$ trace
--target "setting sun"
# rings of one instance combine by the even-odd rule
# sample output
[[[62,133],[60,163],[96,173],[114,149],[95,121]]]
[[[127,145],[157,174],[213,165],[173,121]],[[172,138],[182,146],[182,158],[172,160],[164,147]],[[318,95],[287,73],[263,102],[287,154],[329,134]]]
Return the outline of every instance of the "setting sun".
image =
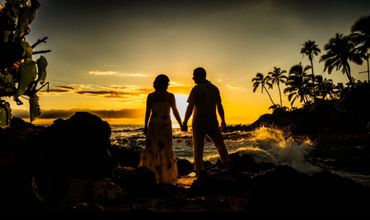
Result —
[[[184,118],[187,106],[187,103],[188,95],[184,94],[175,94],[176,102],[177,107],[181,118]],[[174,121],[174,118],[173,119]]]

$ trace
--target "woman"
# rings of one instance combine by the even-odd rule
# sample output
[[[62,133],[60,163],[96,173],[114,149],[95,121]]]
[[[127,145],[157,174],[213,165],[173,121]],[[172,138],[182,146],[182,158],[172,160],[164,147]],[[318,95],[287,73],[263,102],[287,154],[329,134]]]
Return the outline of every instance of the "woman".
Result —
[[[155,91],[149,94],[147,98],[144,132],[146,136],[146,146],[144,151],[141,156],[140,166],[143,166],[148,168],[154,172],[156,177],[157,183],[176,184],[178,174],[176,158],[172,146],[172,125],[170,115],[170,110],[172,107],[172,111],[178,123],[182,127],[181,119],[178,110],[176,106],[175,97],[172,93],[166,92],[170,81],[166,75],[160,74],[155,78],[154,85]]]

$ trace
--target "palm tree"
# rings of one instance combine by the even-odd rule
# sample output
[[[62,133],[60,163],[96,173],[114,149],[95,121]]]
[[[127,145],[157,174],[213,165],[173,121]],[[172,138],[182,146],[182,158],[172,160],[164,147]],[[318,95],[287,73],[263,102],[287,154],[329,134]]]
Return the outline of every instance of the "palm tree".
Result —
[[[309,41],[304,42],[303,47],[301,49],[300,53],[304,55],[308,56],[308,57],[310,61],[312,73],[312,77],[314,78],[315,77],[313,65],[313,60],[314,56],[317,56],[321,51],[318,47],[318,46],[315,41],[307,40]]]
[[[351,33],[352,31],[351,37],[352,41],[356,44],[356,48],[363,56],[367,63],[368,83],[370,83],[370,76],[369,59],[370,39],[370,15],[366,16],[364,16],[360,18],[355,22],[351,28]]]
[[[271,79],[272,87],[275,83],[278,87],[280,102],[280,107],[284,107],[282,105],[282,99],[280,86],[280,82],[284,84],[286,83],[287,78],[288,77],[284,75],[286,72],[286,70],[282,70],[281,68],[275,67],[274,67],[272,72],[269,72],[268,75],[269,75]]]
[[[252,79],[253,85],[253,92],[254,92],[259,88],[257,87],[261,86],[261,94],[265,90],[269,97],[273,105],[274,107],[275,105],[275,104],[271,97],[271,96],[266,87],[266,85],[270,87],[271,89],[272,85],[269,81],[270,81],[270,77],[268,76],[265,77],[262,73],[257,73],[255,78]]]
[[[309,102],[308,98],[307,96],[311,93],[310,78],[306,71],[312,67],[308,66],[304,67],[300,64],[299,64],[292,67],[291,68],[289,72],[289,75],[287,79],[287,86],[284,91],[284,93],[289,93],[288,95],[288,99],[291,103],[292,107],[294,103],[297,98],[299,98],[301,102],[305,104]]]
[[[332,79],[323,78],[321,75],[317,75],[316,78],[317,85],[316,86],[316,90],[323,100],[325,100],[328,95],[331,99],[334,99],[336,94],[335,93],[335,86],[333,83]]]
[[[335,37],[330,39],[328,43],[324,47],[326,54],[322,55],[320,61],[325,61],[324,67],[324,71],[328,71],[329,75],[333,71],[334,67],[337,70],[341,70],[342,73],[346,75],[349,80],[351,86],[355,85],[353,79],[351,75],[351,69],[349,61],[353,61],[357,64],[362,64],[362,58],[360,54],[355,50],[355,43],[351,42],[349,37],[342,34],[336,33]]]

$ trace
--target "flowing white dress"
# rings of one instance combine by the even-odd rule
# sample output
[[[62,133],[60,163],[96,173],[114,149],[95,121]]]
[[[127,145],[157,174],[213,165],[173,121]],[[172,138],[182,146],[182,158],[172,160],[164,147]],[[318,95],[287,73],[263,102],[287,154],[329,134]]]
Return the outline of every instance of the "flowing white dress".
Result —
[[[178,175],[178,171],[177,166],[176,157],[172,147],[172,125],[170,115],[170,111],[171,105],[167,102],[156,102],[152,104],[152,111],[150,119],[147,133],[146,138],[146,147],[141,156],[140,166],[143,166],[148,168],[154,172],[156,177],[157,183],[176,184]]]

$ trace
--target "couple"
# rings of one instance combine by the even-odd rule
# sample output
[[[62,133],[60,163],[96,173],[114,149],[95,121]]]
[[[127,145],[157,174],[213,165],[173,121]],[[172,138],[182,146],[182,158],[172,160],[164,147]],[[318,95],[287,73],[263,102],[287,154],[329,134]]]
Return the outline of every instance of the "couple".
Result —
[[[147,96],[144,132],[146,136],[146,146],[144,151],[141,156],[140,166],[147,167],[155,173],[157,183],[176,184],[178,175],[176,157],[172,147],[172,129],[170,115],[171,108],[174,115],[181,128],[182,131],[187,131],[187,123],[191,115],[193,114],[192,128],[193,132],[193,140],[194,168],[197,175],[203,170],[203,153],[205,134],[211,138],[215,145],[221,158],[221,161],[224,167],[229,167],[229,157],[218,124],[216,113],[216,106],[221,119],[221,130],[226,127],[224,116],[224,112],[218,88],[206,79],[206,71],[200,67],[194,70],[193,75],[193,79],[196,85],[192,90],[189,96],[184,121],[182,122],[176,106],[175,96],[167,91],[170,79],[164,74],[158,75],[154,82],[155,91]]]

